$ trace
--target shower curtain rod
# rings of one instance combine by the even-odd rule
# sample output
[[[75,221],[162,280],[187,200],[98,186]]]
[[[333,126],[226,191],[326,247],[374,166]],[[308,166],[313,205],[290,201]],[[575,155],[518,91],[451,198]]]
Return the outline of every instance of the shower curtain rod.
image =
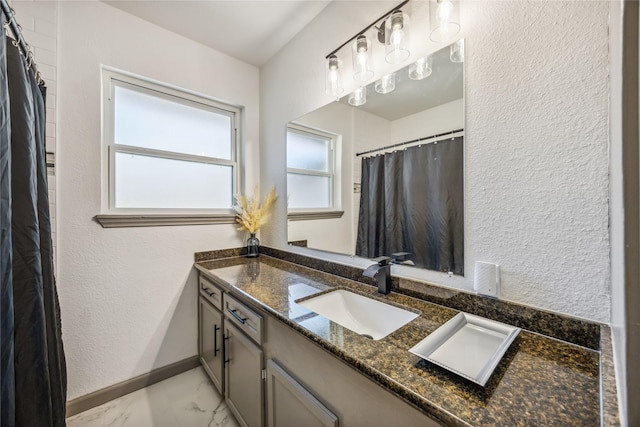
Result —
[[[356,156],[361,156],[367,154],[385,150],[406,145],[419,142],[428,140],[434,138],[438,138],[452,135],[459,132],[463,132],[464,128],[454,130],[447,132],[433,135],[425,137],[419,138],[413,140],[386,146],[375,149],[369,150],[364,152],[356,153]],[[429,141],[429,143],[438,142],[436,141]]]
[[[27,62],[28,68],[33,68],[38,85],[44,85],[44,82],[39,71],[38,71],[37,66],[33,60],[33,51],[22,35],[21,27],[17,22],[15,18],[15,13],[12,7],[8,4],[7,0],[0,0],[0,4],[2,11],[6,18],[7,22],[4,27],[9,27],[14,36],[17,40],[14,41],[14,45],[20,49]]]

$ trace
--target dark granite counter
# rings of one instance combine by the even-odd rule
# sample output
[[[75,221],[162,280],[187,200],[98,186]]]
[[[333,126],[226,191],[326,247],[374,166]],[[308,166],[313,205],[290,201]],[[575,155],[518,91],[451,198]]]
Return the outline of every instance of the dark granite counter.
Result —
[[[600,352],[523,330],[507,352],[485,387],[481,387],[411,354],[408,350],[456,314],[457,310],[397,293],[379,295],[375,287],[263,255],[256,260],[239,257],[197,262],[195,267],[207,276],[247,302],[277,318],[386,388],[444,425],[485,426],[596,426],[601,424],[600,391]],[[422,312],[419,317],[381,340],[373,341],[318,315],[309,316],[309,312],[294,301],[337,287],[349,289],[392,304],[398,304]]]

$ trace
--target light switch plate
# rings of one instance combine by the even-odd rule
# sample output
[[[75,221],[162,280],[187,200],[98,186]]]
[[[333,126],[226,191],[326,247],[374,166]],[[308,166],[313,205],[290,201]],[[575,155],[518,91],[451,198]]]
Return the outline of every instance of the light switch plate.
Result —
[[[499,295],[500,282],[499,265],[493,264],[492,263],[476,261],[475,265],[474,280],[474,289],[476,293],[497,298]]]

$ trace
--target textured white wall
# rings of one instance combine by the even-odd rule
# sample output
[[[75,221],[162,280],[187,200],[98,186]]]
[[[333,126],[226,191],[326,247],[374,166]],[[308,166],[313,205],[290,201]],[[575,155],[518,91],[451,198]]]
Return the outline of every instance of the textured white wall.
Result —
[[[439,273],[406,268],[396,269],[396,273],[463,290],[473,290],[473,266],[475,261],[487,261],[502,265],[502,299],[596,321],[608,322],[610,318],[610,280],[608,224],[608,41],[609,3],[604,1],[562,2],[464,1],[461,17],[467,52],[466,62],[465,277],[449,278]],[[261,182],[282,186],[286,184],[284,174],[284,123],[330,101],[324,93],[323,59],[325,55],[388,8],[384,2],[333,2],[291,43],[261,69],[261,139],[264,148],[261,160]],[[263,232],[264,243],[286,248],[285,206],[281,202],[276,209],[278,216]],[[316,253],[320,257],[354,265],[366,265],[362,260]],[[432,52],[441,47],[429,42],[425,32],[425,52]],[[309,250],[295,249],[301,253],[314,254]]]
[[[100,2],[59,2],[59,70],[58,175],[59,225],[58,281],[69,378],[68,398],[71,399],[197,354],[197,314],[195,276],[192,268],[193,252],[241,246],[242,236],[231,223],[224,225],[104,229],[91,219],[100,212],[101,165],[100,156],[100,112],[101,64],[135,73],[245,107],[245,127],[247,174],[247,189],[256,184],[258,171],[258,112],[259,74],[256,68],[162,29]]]

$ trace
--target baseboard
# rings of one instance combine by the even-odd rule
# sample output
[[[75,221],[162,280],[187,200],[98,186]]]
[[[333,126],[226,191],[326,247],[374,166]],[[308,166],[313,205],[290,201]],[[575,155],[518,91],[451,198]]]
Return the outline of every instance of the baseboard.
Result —
[[[199,356],[194,356],[154,370],[150,372],[122,382],[96,391],[66,402],[66,416],[69,417],[130,393],[177,375],[199,366],[200,366]]]

